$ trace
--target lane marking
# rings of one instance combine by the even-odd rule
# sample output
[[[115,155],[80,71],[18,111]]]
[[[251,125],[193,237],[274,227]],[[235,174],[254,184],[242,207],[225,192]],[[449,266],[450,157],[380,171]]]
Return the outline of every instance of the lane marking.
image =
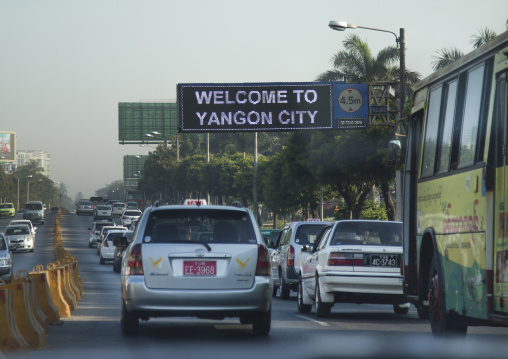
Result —
[[[311,321],[317,324],[325,327],[329,327],[330,325],[328,323],[320,321],[314,319],[299,315],[296,315],[297,317]]]

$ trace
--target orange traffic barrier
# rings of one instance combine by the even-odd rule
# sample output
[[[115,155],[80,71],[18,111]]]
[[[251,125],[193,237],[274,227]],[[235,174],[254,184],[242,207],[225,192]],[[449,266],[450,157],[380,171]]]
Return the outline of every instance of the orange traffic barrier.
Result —
[[[30,348],[42,348],[46,346],[45,330],[40,326],[32,310],[32,306],[29,295],[26,294],[29,292],[29,283],[17,280],[16,283],[12,283],[6,286],[10,286],[13,291],[13,310],[15,321],[19,331]]]
[[[73,282],[74,282],[78,289],[80,294],[80,299],[82,298],[83,292],[83,286],[79,273],[78,268],[79,262],[74,259],[72,263],[71,264],[71,270]]]
[[[0,285],[0,328],[3,328],[0,331],[0,350],[9,350],[29,346],[19,331],[14,316],[13,297],[13,293],[11,289],[7,288],[7,285]]]
[[[63,264],[66,282],[70,290],[76,299],[77,300],[81,300],[81,293],[76,285],[75,285],[71,271],[71,263],[67,262],[70,261],[67,259],[63,261],[68,263]]]
[[[47,277],[50,291],[51,298],[58,309],[59,314],[61,318],[71,317],[71,308],[67,300],[64,295],[64,291],[60,284],[59,277],[59,271],[54,263],[47,264],[48,271],[44,271],[48,273]]]
[[[58,308],[57,307],[52,299],[49,286],[48,279],[47,280],[48,275],[47,271],[42,271],[43,266],[38,266],[33,269],[33,272],[29,273],[29,277],[32,279],[34,284],[36,288],[35,292],[37,297],[37,301],[41,309],[45,315],[49,324],[61,324],[61,322]]]
[[[71,310],[75,310],[77,303],[76,296],[72,289],[71,290],[70,285],[68,280],[68,276],[66,275],[65,266],[61,265],[58,260],[54,263],[57,265],[57,269],[59,274],[59,283],[62,289],[63,295],[64,293],[64,298],[68,301],[69,305],[71,308]]]
[[[47,318],[41,309],[37,301],[35,293],[35,284],[31,278],[28,278],[28,272],[25,270],[19,270],[16,274],[11,281],[11,284],[17,284],[21,283],[23,286],[23,291],[27,313],[33,316],[33,318],[37,323],[43,329],[45,333],[48,331],[48,322]]]

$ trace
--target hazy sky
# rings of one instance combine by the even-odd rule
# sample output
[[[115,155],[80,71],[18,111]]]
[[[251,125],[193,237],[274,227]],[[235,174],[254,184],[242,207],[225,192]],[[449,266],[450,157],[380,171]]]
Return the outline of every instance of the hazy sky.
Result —
[[[346,33],[328,29],[329,20],[342,20],[357,25],[394,31],[398,36],[400,28],[405,28],[407,68],[418,72],[424,77],[430,74],[432,58],[438,49],[455,46],[464,52],[471,51],[470,37],[485,26],[499,33],[503,32],[508,15],[508,0],[427,0],[423,1],[335,0],[261,0],[251,1],[235,0],[205,1],[179,0],[85,0],[0,0],[0,131],[17,131],[17,150],[42,150],[51,154],[51,179],[67,184],[71,198],[80,190],[87,197],[94,195],[96,190],[122,177],[123,155],[147,154],[147,149],[137,145],[118,145],[118,102],[134,102],[145,100],[176,99],[176,83],[206,82],[210,83],[239,82],[312,82],[317,75],[332,68],[330,59],[342,46]],[[368,43],[375,55],[382,48],[395,44],[395,37],[390,34],[358,29],[352,30]]]

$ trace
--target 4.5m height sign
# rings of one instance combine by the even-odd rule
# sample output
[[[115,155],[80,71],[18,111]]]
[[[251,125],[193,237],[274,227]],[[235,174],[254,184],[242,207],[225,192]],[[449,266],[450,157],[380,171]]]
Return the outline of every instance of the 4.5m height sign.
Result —
[[[177,84],[178,104],[178,124],[180,132],[266,131],[279,131],[366,128],[368,121],[367,84],[350,84],[334,82],[313,82],[309,83],[258,83],[236,84]]]

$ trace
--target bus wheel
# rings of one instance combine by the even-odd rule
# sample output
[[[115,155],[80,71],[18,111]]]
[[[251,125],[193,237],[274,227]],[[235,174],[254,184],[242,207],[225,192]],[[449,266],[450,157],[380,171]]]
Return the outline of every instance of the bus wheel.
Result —
[[[444,291],[440,278],[442,278],[441,272],[436,263],[436,256],[434,256],[431,263],[429,273],[428,297],[429,303],[429,316],[432,332],[435,337],[452,336],[464,336],[467,332],[467,325],[461,322],[452,314],[446,312],[445,296]]]

